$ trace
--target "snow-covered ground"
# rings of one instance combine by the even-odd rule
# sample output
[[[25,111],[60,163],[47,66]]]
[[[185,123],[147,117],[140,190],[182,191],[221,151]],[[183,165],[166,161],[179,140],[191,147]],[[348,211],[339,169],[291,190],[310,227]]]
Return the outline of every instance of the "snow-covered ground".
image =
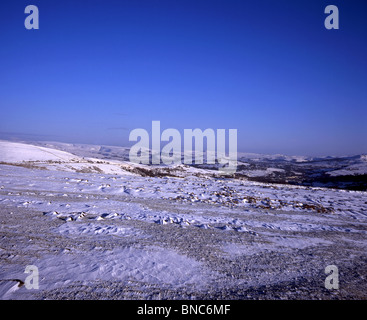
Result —
[[[52,143],[35,145],[0,141],[0,254],[1,258],[0,279],[0,298],[5,299],[97,299],[247,299],[270,298],[281,299],[304,298],[366,298],[367,224],[367,192],[296,186],[223,178],[209,170],[183,166],[163,167],[152,172],[150,167],[129,163],[127,158],[119,159],[118,155],[128,154],[125,148],[120,148]],[[329,291],[324,286],[326,265],[338,265],[340,272],[340,290]],[[24,285],[26,265],[36,265],[39,270],[39,289],[28,290]],[[268,172],[275,172],[283,169],[269,168]],[[303,158],[298,158],[294,161],[303,162]]]
[[[67,152],[62,151],[54,149],[46,148],[22,143],[2,141],[0,139],[0,148],[1,152],[0,161],[5,162],[14,163],[34,161],[70,161],[77,158],[77,157]]]

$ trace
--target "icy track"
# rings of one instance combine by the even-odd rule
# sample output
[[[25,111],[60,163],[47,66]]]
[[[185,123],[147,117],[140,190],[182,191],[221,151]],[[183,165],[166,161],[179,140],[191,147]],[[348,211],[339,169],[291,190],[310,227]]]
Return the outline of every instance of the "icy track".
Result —
[[[204,170],[187,169],[181,177],[142,177],[131,170],[132,164],[115,161],[102,162],[98,159],[87,159],[57,150],[1,141],[0,172],[0,257],[0,298],[5,299],[328,299],[367,299],[367,193],[363,192],[255,183],[206,175]],[[340,290],[329,290],[324,287],[325,269],[329,265],[335,265],[339,268]],[[36,265],[39,270],[39,289],[28,290],[24,284],[26,276],[24,272],[27,265]]]

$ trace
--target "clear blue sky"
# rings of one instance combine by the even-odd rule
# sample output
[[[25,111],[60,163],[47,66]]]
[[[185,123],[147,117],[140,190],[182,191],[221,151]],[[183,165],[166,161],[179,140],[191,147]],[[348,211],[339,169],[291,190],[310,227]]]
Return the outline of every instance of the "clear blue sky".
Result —
[[[152,120],[160,120],[162,129],[175,128],[181,131],[185,128],[238,129],[238,147],[240,151],[250,152],[310,155],[337,155],[367,153],[367,2],[363,0],[316,0],[272,0],[240,1],[188,0],[50,1],[31,1],[5,0],[1,2],[0,15],[0,138],[14,137],[71,142],[106,144],[128,146],[129,131],[138,127],[150,131]],[[26,30],[24,26],[24,8],[30,4],[38,5],[40,16],[40,30]],[[324,8],[330,4],[338,5],[340,13],[340,30],[326,30]]]

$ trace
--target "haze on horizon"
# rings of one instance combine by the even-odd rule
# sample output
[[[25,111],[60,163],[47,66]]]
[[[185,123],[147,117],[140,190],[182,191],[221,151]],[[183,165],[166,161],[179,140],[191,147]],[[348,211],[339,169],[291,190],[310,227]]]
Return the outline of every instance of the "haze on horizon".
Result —
[[[128,139],[130,130],[142,128],[150,132],[153,119],[161,121],[162,130],[172,127],[182,132],[186,128],[238,129],[238,152],[318,156],[325,155],[350,155],[367,153],[367,6],[365,0],[300,2],[262,0],[256,1],[162,1],[63,1],[62,5],[42,0],[31,3],[39,7],[40,30],[26,30],[24,26],[24,9],[30,2],[5,0],[0,15],[1,32],[0,69],[0,139],[37,140],[127,146],[134,145]],[[325,7],[330,4],[338,5],[340,17],[340,30],[325,30]]]

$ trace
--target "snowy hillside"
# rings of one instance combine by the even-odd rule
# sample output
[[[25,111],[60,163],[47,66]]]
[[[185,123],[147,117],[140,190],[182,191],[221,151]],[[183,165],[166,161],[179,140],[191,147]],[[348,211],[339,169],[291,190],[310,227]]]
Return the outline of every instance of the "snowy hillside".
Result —
[[[34,145],[55,149],[71,153],[76,155],[80,157],[111,160],[129,161],[129,148],[124,147],[112,146],[108,146],[85,144],[76,144],[57,142],[42,142],[36,141],[31,143]]]
[[[36,146],[28,144],[12,142],[4,141],[0,141],[0,161],[4,162],[15,163],[30,161],[71,161],[78,158],[74,155],[67,152],[61,151],[59,150]]]
[[[45,170],[70,171],[77,172],[94,172],[112,174],[129,174],[129,170],[133,170],[131,166],[122,162],[112,160],[104,161],[94,158],[87,157],[93,155],[97,155],[93,151],[93,147],[84,149],[79,146],[75,148],[70,147],[71,151],[75,151],[74,154],[63,150],[52,148],[55,145],[48,145],[48,147],[38,145],[5,141],[0,141],[0,163],[26,167],[29,168]],[[83,156],[84,152],[88,156]]]
[[[56,142],[46,142],[18,143],[2,141],[0,145],[1,150],[0,161],[13,163],[25,162],[30,166],[34,166],[43,169],[50,169],[83,172],[93,172],[117,174],[127,172],[144,176],[171,176],[175,177],[196,176],[218,177],[218,164],[184,165],[138,165],[129,162],[129,148],[124,147],[81,144],[75,144]],[[231,177],[253,181],[269,183],[288,184],[304,186],[324,187],[353,190],[367,190],[367,166],[366,155],[338,157],[322,157],[315,158],[299,156],[273,155],[268,155],[249,153],[239,153],[237,171]]]
[[[242,155],[239,162],[237,169],[236,177],[240,178],[242,177],[253,181],[290,184],[308,186],[325,187],[354,190],[367,190],[367,168],[366,155],[349,156],[341,157],[326,157],[318,158],[300,157],[278,156],[266,156],[258,157]]]

